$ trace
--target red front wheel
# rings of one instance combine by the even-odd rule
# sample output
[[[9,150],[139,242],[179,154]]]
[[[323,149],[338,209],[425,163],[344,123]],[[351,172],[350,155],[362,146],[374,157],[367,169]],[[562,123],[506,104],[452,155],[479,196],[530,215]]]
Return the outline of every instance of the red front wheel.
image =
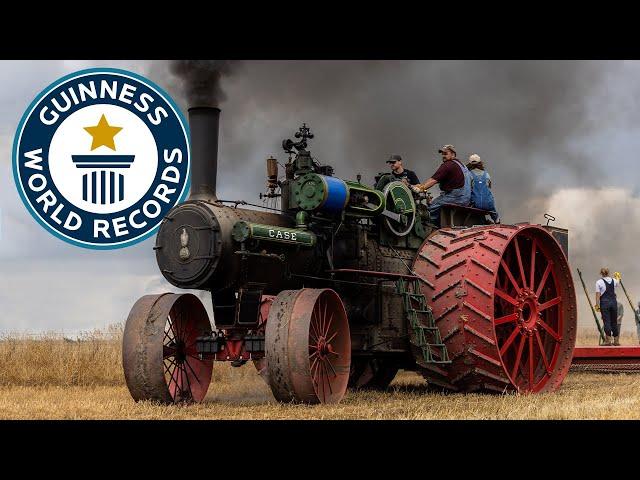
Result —
[[[150,400],[164,403],[199,402],[203,400],[207,392],[211,379],[213,367],[213,360],[200,360],[196,351],[196,340],[198,336],[211,334],[211,328],[206,311],[198,298],[191,294],[168,294],[145,296],[138,300],[132,309],[126,322],[123,341],[123,365],[127,386],[134,400]]]
[[[266,353],[269,384],[276,399],[283,402],[324,403],[337,403],[344,397],[349,379],[351,359],[351,348],[349,326],[344,306],[339,296],[332,289],[301,289],[281,292],[275,299],[271,307],[266,329]]]

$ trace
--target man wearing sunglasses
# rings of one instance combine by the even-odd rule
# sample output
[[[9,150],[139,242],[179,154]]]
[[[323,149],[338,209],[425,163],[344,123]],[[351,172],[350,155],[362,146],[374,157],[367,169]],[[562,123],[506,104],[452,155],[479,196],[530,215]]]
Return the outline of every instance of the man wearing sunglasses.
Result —
[[[420,183],[420,182],[417,176],[414,172],[403,167],[402,159],[400,155],[394,154],[388,159],[386,163],[390,165],[392,173],[394,180],[406,182],[409,185],[416,185]]]

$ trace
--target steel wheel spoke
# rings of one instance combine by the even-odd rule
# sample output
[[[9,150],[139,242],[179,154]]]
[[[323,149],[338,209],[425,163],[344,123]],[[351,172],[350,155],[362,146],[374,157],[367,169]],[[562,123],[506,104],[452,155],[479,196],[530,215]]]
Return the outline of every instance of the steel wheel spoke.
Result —
[[[165,335],[163,339],[163,340],[163,344],[167,344],[164,341],[168,339],[169,341],[169,343],[174,342],[175,342],[175,338],[173,335],[173,333],[170,326],[169,327],[169,328],[165,330]],[[171,333],[171,336],[168,335]]]
[[[514,244],[519,268],[521,276],[522,282],[523,287],[526,287],[527,284],[524,271],[524,267],[523,264],[519,247],[518,237],[517,236],[512,240],[514,240]]]
[[[530,388],[532,391],[533,387],[534,365],[533,361],[534,357],[533,352],[533,338],[530,334],[528,337],[529,341],[528,340],[529,346],[529,382]]]
[[[316,375],[312,373],[311,378],[313,384],[314,390],[318,391],[318,383],[316,377]]]
[[[557,342],[560,342],[561,340],[560,336],[548,325],[547,326],[546,322],[540,318],[539,323]]]
[[[333,338],[335,338],[338,333],[338,331],[336,331],[331,337],[326,340],[326,343],[329,344]]]
[[[326,371],[327,375],[327,382],[329,389],[330,394],[333,395],[333,392],[330,379],[329,378],[328,371]],[[326,369],[326,364],[325,366],[325,371]]]
[[[174,362],[167,368],[167,369],[170,376],[170,380],[169,385],[170,387],[171,381],[172,380],[174,380],[174,374],[177,368],[178,368],[178,364]]]
[[[168,385],[168,386],[170,390],[171,383],[174,383],[179,389],[178,385],[177,380],[177,375],[175,378],[174,376],[177,370],[178,370],[178,367],[177,362],[175,365],[174,363],[174,367],[170,374],[170,381]]]
[[[179,333],[179,328],[175,321],[175,317],[173,320],[171,317],[167,317],[170,325],[170,331],[171,331],[174,343],[177,343],[180,338]]]
[[[310,369],[311,370],[313,371],[315,365],[317,364],[319,357],[316,357],[313,361],[311,366]]]
[[[324,310],[322,316],[323,322],[322,326],[322,330],[323,334],[326,330],[325,328],[326,324],[325,323],[327,319],[327,303],[325,300],[324,305]]]
[[[337,377],[337,374],[333,366],[329,360],[327,358],[326,363],[328,364],[331,369],[333,373],[334,377]]]
[[[508,315],[497,318],[494,321],[494,325],[497,326],[507,323],[513,322],[517,320],[519,317],[519,313],[515,312]]]
[[[537,329],[535,332],[538,346],[541,353],[541,356],[545,365],[546,371],[548,375],[550,375],[551,369],[549,365],[539,332]]]
[[[538,306],[538,311],[542,311],[544,310],[560,303],[562,299],[562,297],[558,296],[553,299],[546,302]]]
[[[500,351],[501,356],[504,355],[507,350],[514,341],[519,333],[521,331],[517,328],[515,328],[503,345],[500,350]]]
[[[168,313],[171,318],[174,331],[174,337],[179,341],[182,337],[182,325],[180,311],[177,309],[172,308],[172,310]]]
[[[173,337],[175,340],[175,332],[173,328],[173,323],[171,318],[168,314],[167,319],[167,320],[169,327],[168,331],[171,331]],[[166,325],[165,326],[166,328]]]
[[[315,327],[317,334],[317,338],[320,338],[322,334],[322,330],[323,326],[322,325],[323,321],[321,315],[320,307],[319,303],[313,308],[312,315],[315,315],[316,320],[315,321]]]
[[[519,294],[521,290],[521,288],[517,283],[513,275],[504,259],[501,259],[501,264],[503,268],[506,273],[508,278],[513,286],[517,294]],[[506,287],[506,285],[503,286]]]
[[[326,338],[330,329],[333,319],[333,314],[331,314],[327,323],[326,329],[323,332],[323,336]]]
[[[322,368],[323,367],[321,361],[318,365],[319,374],[321,381],[322,399],[324,404],[325,398],[325,389],[324,385],[325,379],[324,374]]]
[[[312,314],[311,325],[310,337],[312,334],[316,340],[320,337],[320,335],[317,328],[317,321],[318,323],[315,313],[315,308]]]
[[[534,287],[534,285],[535,265],[536,253],[536,239],[534,238],[532,242],[531,259],[530,280],[529,287],[532,291]]]
[[[189,400],[192,399],[192,392],[191,385],[188,373],[185,366],[186,361],[182,366],[184,377],[185,378],[186,378],[188,390],[189,397],[188,398]]]
[[[175,384],[179,392],[176,392],[176,395],[174,395],[174,401],[175,401],[178,395],[182,396],[183,387],[182,374],[179,363],[178,365],[177,363],[175,370],[174,368],[174,372],[176,375],[176,379]]]
[[[517,353],[516,359],[512,373],[512,378],[515,384],[516,380],[516,376],[518,372],[519,368],[520,361],[522,356],[523,348],[524,350],[524,345],[526,341],[526,337],[522,335],[520,342]]]
[[[174,357],[177,350],[176,348],[168,345],[164,345],[163,348],[163,359],[167,358]]]
[[[539,297],[545,285],[550,272],[552,268],[553,262],[549,261],[548,260],[548,264],[545,270],[539,285],[536,291],[535,295]]]
[[[200,381],[196,373],[193,368],[189,363],[187,360],[185,362],[186,366],[190,369],[198,384],[200,384]]]
[[[168,374],[171,367],[172,366],[176,366],[176,363],[174,361],[170,360],[168,366],[167,364],[163,365],[165,366],[165,374]]]
[[[514,306],[518,306],[518,301],[502,290],[497,288],[494,291],[496,295],[505,300],[509,303]]]

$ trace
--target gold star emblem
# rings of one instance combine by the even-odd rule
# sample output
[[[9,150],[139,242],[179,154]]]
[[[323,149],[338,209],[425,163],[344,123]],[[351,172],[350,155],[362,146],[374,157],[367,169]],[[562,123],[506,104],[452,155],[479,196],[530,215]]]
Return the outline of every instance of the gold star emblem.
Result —
[[[92,151],[101,146],[105,146],[115,151],[115,147],[114,136],[122,130],[122,127],[118,127],[109,125],[104,113],[96,126],[83,127],[93,138],[91,149]]]

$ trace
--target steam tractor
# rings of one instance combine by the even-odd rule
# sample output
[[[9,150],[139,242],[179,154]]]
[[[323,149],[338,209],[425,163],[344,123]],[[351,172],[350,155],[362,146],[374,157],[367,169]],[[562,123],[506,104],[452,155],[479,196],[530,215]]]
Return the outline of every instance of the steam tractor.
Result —
[[[319,164],[310,153],[311,130],[305,125],[282,145],[289,157],[279,178],[277,159],[267,159],[267,197],[279,199],[279,208],[253,208],[245,202],[220,200],[216,196],[219,108],[198,107],[189,109],[192,160],[191,197],[170,211],[160,226],[154,247],[160,272],[174,287],[210,291],[213,305],[214,328],[201,301],[193,293],[150,295],[139,298],[127,318],[123,343],[123,363],[127,386],[134,399],[168,403],[203,400],[210,384],[214,361],[229,361],[236,367],[252,361],[266,380],[276,400],[284,402],[339,403],[348,388],[386,388],[400,369],[417,370],[432,387],[451,391],[542,392],[557,390],[570,367],[576,332],[576,299],[567,256],[567,230],[526,223],[511,225],[490,223],[486,211],[460,206],[443,206],[441,229],[431,224],[425,199],[388,175],[377,176],[376,186],[334,178],[332,166]]]

